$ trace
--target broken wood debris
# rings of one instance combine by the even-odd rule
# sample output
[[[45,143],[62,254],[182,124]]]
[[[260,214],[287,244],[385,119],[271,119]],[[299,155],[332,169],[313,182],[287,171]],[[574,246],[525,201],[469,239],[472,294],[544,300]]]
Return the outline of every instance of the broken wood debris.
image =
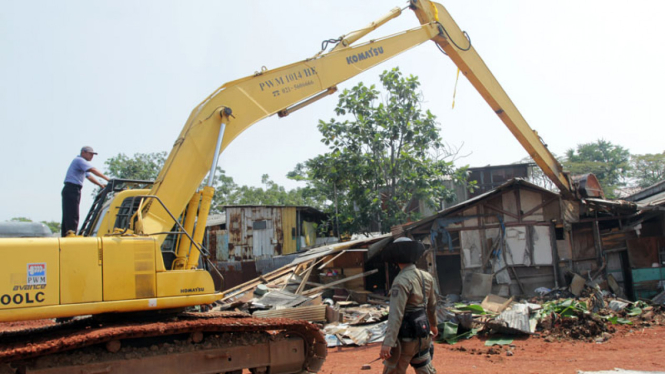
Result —
[[[358,278],[365,277],[369,275],[377,273],[379,269],[375,269],[370,271],[344,278],[333,282],[323,286],[317,287],[307,291],[303,293],[306,295],[310,295],[314,293],[322,291],[333,286],[347,282]]]
[[[260,318],[288,318],[298,320],[304,320],[314,322],[326,322],[326,308],[330,307],[326,305],[313,305],[311,306],[306,306],[283,309],[260,311],[255,312],[252,316]]]
[[[245,311],[258,318],[288,318],[308,321],[330,325],[342,325],[343,329],[329,333],[326,339],[334,345],[362,345],[375,341],[381,341],[385,332],[385,322],[388,312],[388,297],[365,290],[364,278],[378,272],[377,268],[366,271],[362,266],[363,262],[344,260],[343,256],[357,251],[348,247],[338,251],[325,250],[309,254],[295,263],[290,264],[226,291],[226,296],[218,302],[217,309]],[[346,267],[351,262],[352,267]]]
[[[569,286],[552,289],[540,287],[532,292],[537,296],[527,301],[491,294],[493,274],[482,274],[464,279],[462,299],[483,300],[477,304],[461,301],[459,295],[440,297],[437,303],[437,316],[441,324],[439,328],[445,341],[451,342],[481,334],[497,336],[510,335],[523,335],[552,341],[566,339],[602,342],[610,338],[617,324],[637,324],[641,326],[665,323],[665,291],[649,301],[632,302],[611,293],[611,282],[603,282],[599,273],[589,280],[577,274],[571,274]],[[288,265],[231,289],[218,305],[219,309],[251,312],[256,318],[271,318],[275,317],[299,319],[323,324],[328,346],[362,345],[383,340],[387,321],[389,297],[367,290],[364,278],[376,273],[379,269],[365,269],[363,263],[345,260],[343,256],[353,251],[344,249],[339,251],[323,251],[319,254],[312,254],[296,263]]]

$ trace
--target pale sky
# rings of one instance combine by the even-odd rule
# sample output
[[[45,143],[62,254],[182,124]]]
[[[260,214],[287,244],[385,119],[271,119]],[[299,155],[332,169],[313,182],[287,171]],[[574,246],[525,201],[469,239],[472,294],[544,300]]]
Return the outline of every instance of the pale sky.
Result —
[[[169,151],[192,109],[223,83],[252,74],[263,66],[274,68],[314,56],[323,41],[359,29],[406,2],[389,0],[171,1],[45,1],[0,1],[0,105],[2,180],[0,199],[0,222],[21,216],[37,220],[61,221],[61,188],[67,167],[83,145],[92,145],[99,154],[92,163],[103,171],[105,160],[120,153],[128,154]],[[602,138],[640,154],[662,152],[665,51],[663,47],[665,2],[656,0],[610,1],[459,0],[442,2],[463,30],[468,32],[474,46],[528,122],[558,156],[567,149]],[[426,107],[438,117],[444,141],[470,155],[457,163],[478,166],[513,163],[528,155],[469,83],[460,76],[454,110],[451,106],[457,68],[430,41],[338,86],[349,89],[359,82],[377,83],[380,72],[398,65],[403,73],[419,76]],[[319,119],[331,119],[337,96],[318,102],[286,118],[271,117],[254,125],[229,146],[220,159],[220,166],[239,184],[259,186],[263,173],[290,189],[300,185],[285,178],[296,164],[326,151],[316,126]],[[370,35],[371,39],[418,26],[416,17],[409,11]],[[82,220],[90,206],[93,185],[86,181],[81,206]]]

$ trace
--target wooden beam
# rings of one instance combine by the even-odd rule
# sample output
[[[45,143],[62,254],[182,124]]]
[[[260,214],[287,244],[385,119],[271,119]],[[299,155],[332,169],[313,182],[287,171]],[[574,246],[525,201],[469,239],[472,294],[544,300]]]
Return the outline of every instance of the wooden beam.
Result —
[[[286,281],[281,289],[281,290],[285,290],[288,285],[290,280],[295,276],[296,276],[299,271],[300,271],[302,270],[300,269],[311,262],[311,259],[310,261],[304,262],[297,265]]]
[[[253,288],[262,283],[262,279],[258,278],[254,279],[234,287],[228,290],[224,291],[225,297],[220,300],[221,303],[233,297],[243,293]],[[267,274],[263,275],[263,279],[269,280],[271,281],[293,270],[296,265],[286,265]]]
[[[303,292],[303,296],[308,296],[314,294],[323,290],[346,282],[373,274],[377,273],[379,269],[375,269],[370,271],[344,278],[330,283],[324,286],[314,288]]]
[[[309,271],[309,270],[317,265],[327,257],[328,256],[324,256],[314,262],[310,267],[305,270],[296,275],[301,276],[306,272]]]
[[[490,205],[486,205],[487,208],[498,212],[516,219],[519,219],[518,215],[512,213],[504,210],[500,208],[495,207]]]
[[[296,295],[300,295],[304,289],[312,271],[312,270],[315,266],[315,264],[312,264],[308,269],[303,277],[303,278],[295,293]]]
[[[346,250],[342,250],[339,254],[336,255],[331,259],[320,266],[319,269],[320,270],[322,269],[327,265],[342,255],[346,252]]]

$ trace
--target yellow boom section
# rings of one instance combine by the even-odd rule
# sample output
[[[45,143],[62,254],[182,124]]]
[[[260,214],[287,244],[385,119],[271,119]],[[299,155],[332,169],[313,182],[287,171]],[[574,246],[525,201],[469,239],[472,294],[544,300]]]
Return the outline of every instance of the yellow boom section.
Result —
[[[288,107],[297,108],[336,91],[336,85],[402,52],[429,40],[434,40],[451,58],[497,114],[534,160],[567,197],[572,197],[568,176],[524,119],[455,22],[441,4],[418,0],[411,0],[411,6],[422,25],[417,28],[352,47],[352,43],[401,13],[398,8],[363,29],[345,36],[330,53],[317,55],[313,58],[237,80],[223,85],[194,109],[173,148],[150,193],[160,198],[168,209],[177,217],[183,211],[218,155],[215,149],[222,121],[226,127],[219,154],[243,131],[256,122],[275,113],[288,114]],[[158,204],[150,202],[143,213],[143,234],[153,234],[169,231],[173,224],[169,214]],[[226,108],[231,109],[233,115],[223,114]]]
[[[338,84],[402,52],[433,38],[439,32],[435,24],[428,24],[393,36],[352,47],[340,49],[327,54],[231,82],[224,85],[202,102],[191,114],[156,181],[150,194],[158,196],[175,215],[182,212],[208,171],[216,155],[214,151],[222,119],[218,113],[222,107],[231,108],[233,113],[226,126],[221,151],[225,149],[237,136],[257,121],[281,111],[292,105],[326,91]],[[168,231],[174,223],[160,205],[152,203],[144,215],[143,230],[146,234]]]
[[[447,11],[441,4],[412,0],[412,3],[419,3],[423,4],[414,11],[421,23],[436,19],[440,24],[441,34],[433,39],[448,55],[504,123],[532,158],[548,177],[559,189],[566,198],[573,198],[573,192],[568,174],[564,173],[561,165],[542,142],[537,134],[528,124],[502,87],[456,23]]]

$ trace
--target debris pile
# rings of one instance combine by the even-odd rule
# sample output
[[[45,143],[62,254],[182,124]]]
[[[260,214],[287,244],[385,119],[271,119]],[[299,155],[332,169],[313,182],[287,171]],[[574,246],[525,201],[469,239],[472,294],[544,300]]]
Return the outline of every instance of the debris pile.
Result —
[[[439,312],[439,316],[450,316],[439,325],[440,334],[439,341],[454,344],[458,341],[479,335],[487,338],[486,345],[503,345],[512,343],[511,336],[532,336],[550,342],[573,340],[601,343],[610,339],[617,331],[617,327],[623,325],[639,328],[665,324],[665,291],[650,301],[638,301],[632,302],[601,291],[599,287],[581,284],[577,297],[567,289],[548,290],[531,299],[518,302],[495,295],[489,295],[479,304],[454,303],[443,306],[448,313]]]
[[[455,295],[440,297],[437,304],[439,331],[438,341],[451,344],[479,335],[488,347],[510,345],[517,336],[540,338],[548,342],[572,340],[601,343],[609,339],[624,325],[639,328],[665,323],[665,291],[648,301],[628,302],[623,294],[601,289],[598,281],[588,280],[576,274],[569,274],[569,286],[555,289],[540,287],[534,290],[535,297],[520,300],[489,294],[479,303],[468,302]],[[325,333],[328,347],[359,346],[383,340],[386,333],[389,298],[382,294],[369,291],[364,288],[364,278],[379,270],[365,271],[361,263],[352,262],[355,267],[353,271],[335,264],[351,262],[341,257],[347,250],[333,252],[315,252],[300,260],[226,291],[227,296],[215,307],[219,310],[244,312],[260,318],[284,317],[318,323]]]
[[[360,287],[354,286],[353,282],[379,271],[373,270],[344,275],[325,267],[340,257],[340,252],[313,257],[308,260],[285,266],[270,273],[226,291],[226,297],[219,302],[215,309],[225,311],[233,310],[250,314],[259,318],[274,318],[279,317],[310,321],[319,324],[325,333],[328,347],[354,345],[362,346],[369,343],[382,341],[386,331],[389,297],[367,291]]]

